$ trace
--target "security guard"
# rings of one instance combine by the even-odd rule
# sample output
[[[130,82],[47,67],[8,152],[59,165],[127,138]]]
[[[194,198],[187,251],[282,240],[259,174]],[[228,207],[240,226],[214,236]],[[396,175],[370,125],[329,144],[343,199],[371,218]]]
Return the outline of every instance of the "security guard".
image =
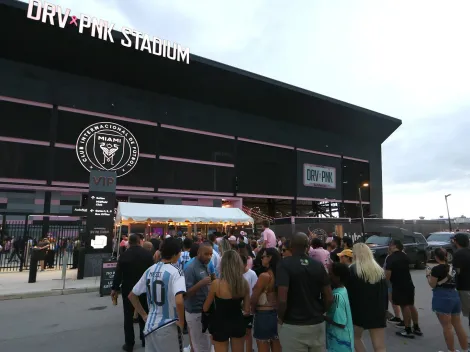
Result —
[[[128,241],[129,248],[124,252],[119,257],[115,275],[112,288],[111,296],[117,299],[120,290],[122,295],[123,308],[124,312],[124,321],[125,343],[122,348],[125,351],[133,351],[135,340],[133,321],[133,314],[134,310],[132,304],[128,299],[128,295],[147,269],[154,264],[151,252],[143,248],[140,236],[136,234],[131,234]],[[143,334],[145,323],[139,315],[140,338],[144,348],[145,342]],[[148,311],[146,294],[139,297],[142,305],[146,311]]]

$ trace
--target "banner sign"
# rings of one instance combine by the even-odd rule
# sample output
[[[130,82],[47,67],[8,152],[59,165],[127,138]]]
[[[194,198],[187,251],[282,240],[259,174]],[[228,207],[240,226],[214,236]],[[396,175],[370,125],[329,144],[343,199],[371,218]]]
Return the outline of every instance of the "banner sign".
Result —
[[[103,259],[101,267],[100,280],[99,292],[101,297],[105,296],[109,296],[111,292],[115,274],[117,266],[117,261],[114,259]]]
[[[334,189],[336,188],[336,170],[334,167],[320,166],[321,165],[303,164],[303,182],[304,186],[325,188]]]
[[[111,171],[115,172],[117,177],[123,176],[130,172],[136,165],[139,158],[139,146],[133,134],[126,128],[118,124],[111,122],[100,122],[89,126],[81,132],[76,143],[76,151],[78,159],[84,168],[90,172],[94,170]],[[97,186],[100,181],[108,182],[109,180],[95,179]],[[92,188],[92,183],[90,180],[90,185]]]
[[[112,242],[114,225],[115,211],[114,211],[116,199],[116,172],[93,170],[90,173],[89,191],[88,195],[86,228],[89,238],[91,246],[96,249],[101,249],[107,246],[111,246]]]
[[[114,212],[115,202],[115,194],[106,192],[90,192],[88,202],[88,211],[87,216],[91,216],[95,224],[114,224],[115,210]]]
[[[64,12],[61,7],[47,2],[42,3],[40,0],[30,0],[27,13],[27,18],[49,24],[53,26],[57,25],[61,28],[70,27],[76,27],[79,33],[83,34],[85,28],[91,30],[91,36],[108,42],[115,43],[112,32],[116,24],[84,14],[77,16],[71,16],[71,11],[68,7]],[[125,47],[132,47],[137,50],[142,51],[176,61],[180,61],[189,64],[190,49],[182,46],[176,43],[156,37],[152,37],[136,30],[123,26],[121,31],[124,37],[119,43]]]

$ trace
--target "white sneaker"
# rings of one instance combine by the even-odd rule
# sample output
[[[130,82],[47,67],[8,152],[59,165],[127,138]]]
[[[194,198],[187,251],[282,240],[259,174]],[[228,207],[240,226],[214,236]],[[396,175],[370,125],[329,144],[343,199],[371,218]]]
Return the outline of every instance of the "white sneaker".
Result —
[[[184,348],[183,351],[184,352],[190,352],[191,350],[190,344],[189,346]]]

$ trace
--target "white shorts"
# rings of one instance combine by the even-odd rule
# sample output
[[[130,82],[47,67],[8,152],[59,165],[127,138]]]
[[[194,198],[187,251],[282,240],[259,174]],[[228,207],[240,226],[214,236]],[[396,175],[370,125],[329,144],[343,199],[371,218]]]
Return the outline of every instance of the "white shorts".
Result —
[[[170,325],[166,326],[152,332],[145,337],[145,352],[183,352],[183,335],[181,330],[175,323]]]

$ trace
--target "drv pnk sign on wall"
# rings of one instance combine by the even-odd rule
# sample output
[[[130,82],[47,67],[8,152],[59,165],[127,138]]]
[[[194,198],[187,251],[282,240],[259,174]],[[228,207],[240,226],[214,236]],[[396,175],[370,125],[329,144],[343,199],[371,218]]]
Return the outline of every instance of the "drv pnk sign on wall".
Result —
[[[123,176],[130,172],[136,165],[139,158],[139,146],[133,134],[126,128],[118,124],[111,122],[100,122],[89,126],[81,132],[77,140],[76,147],[77,157],[84,168],[89,171],[95,170],[110,171],[116,171],[116,177]]]
[[[310,164],[303,164],[303,182],[304,186],[325,188],[334,189],[336,188],[336,168],[332,167],[323,166]]]

